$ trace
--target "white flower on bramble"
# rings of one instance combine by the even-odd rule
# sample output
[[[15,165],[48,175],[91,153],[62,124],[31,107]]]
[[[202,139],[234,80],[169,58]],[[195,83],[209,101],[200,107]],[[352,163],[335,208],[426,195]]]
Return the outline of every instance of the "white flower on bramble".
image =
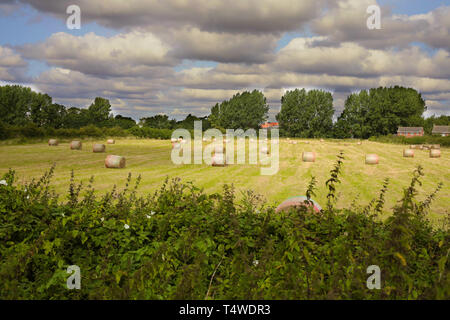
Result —
[[[129,229],[131,227],[127,224],[125,224],[124,227],[125,229]]]
[[[153,211],[151,211],[151,215],[154,215],[156,213]]]
[[[104,221],[104,217],[101,217],[100,221],[101,219],[102,223]]]
[[[8,186],[8,182],[7,184],[6,180],[0,180],[0,185],[3,185]]]
[[[259,260],[254,260],[253,263],[254,266],[257,266],[259,264]]]
[[[146,215],[146,216],[149,220],[151,217],[150,215]]]

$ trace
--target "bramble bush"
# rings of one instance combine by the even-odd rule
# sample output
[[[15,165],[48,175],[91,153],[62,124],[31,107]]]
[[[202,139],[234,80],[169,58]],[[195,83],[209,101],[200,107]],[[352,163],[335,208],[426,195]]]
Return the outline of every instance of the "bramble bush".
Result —
[[[328,189],[328,205],[319,214],[307,206],[276,214],[273,207],[266,205],[261,197],[250,191],[243,193],[238,202],[233,186],[224,185],[222,193],[206,194],[191,183],[167,179],[158,191],[142,197],[137,194],[140,176],[133,182],[130,174],[123,190],[114,189],[100,197],[95,195],[91,179],[86,187],[75,181],[73,173],[68,192],[64,200],[53,192],[50,183],[54,168],[45,173],[41,179],[17,185],[15,173],[11,170],[3,178],[6,182],[0,185],[0,299],[450,299],[449,253],[450,249],[449,219],[441,226],[433,228],[425,216],[441,185],[421,202],[417,200],[417,187],[423,174],[421,166],[415,171],[410,185],[404,188],[404,194],[387,220],[379,218],[389,186],[389,179],[384,180],[380,193],[364,208],[353,203],[349,209],[335,209],[336,195],[343,158],[341,153],[326,185]],[[66,286],[68,265],[78,265],[81,270],[81,290],[69,290]],[[368,275],[366,271],[369,265],[378,265],[381,270],[381,290],[369,290],[366,285]],[[306,192],[308,199],[314,196],[317,182],[313,176]]]
[[[94,138],[107,137],[122,137],[133,136],[138,138],[159,139],[170,139],[173,131],[172,129],[160,129],[148,127],[143,127],[135,126],[128,129],[124,129],[120,127],[100,127],[93,125],[89,125],[78,129],[72,128],[60,128],[56,129],[51,127],[39,127],[32,123],[22,126],[17,126],[5,125],[0,120],[0,140],[13,139],[18,138],[23,140],[35,138],[39,139],[52,138],[85,138],[90,137]],[[190,130],[192,136],[194,130]]]
[[[99,127],[92,125],[85,126],[79,129],[71,128],[60,128],[56,129],[51,127],[39,127],[32,123],[22,126],[17,126],[5,125],[0,122],[0,140],[19,138],[26,138],[30,139],[35,138],[39,139],[48,138],[79,138],[92,137],[96,138],[101,137],[123,137],[131,135],[128,131],[120,127]]]
[[[124,129],[120,127],[99,127],[92,125],[85,126],[79,129],[71,128],[61,128],[57,129],[49,127],[39,127],[34,124],[30,124],[23,126],[16,126],[6,125],[0,122],[0,140],[19,138],[36,138],[40,139],[47,138],[82,138],[91,137],[95,138],[104,137],[121,137],[132,136],[140,138],[161,139],[170,139],[173,130],[169,129],[161,129],[135,126],[129,129]]]
[[[161,139],[170,139],[172,134],[173,129],[163,129],[147,127],[142,127],[136,126],[134,127],[129,129],[129,132],[133,135],[139,138]]]

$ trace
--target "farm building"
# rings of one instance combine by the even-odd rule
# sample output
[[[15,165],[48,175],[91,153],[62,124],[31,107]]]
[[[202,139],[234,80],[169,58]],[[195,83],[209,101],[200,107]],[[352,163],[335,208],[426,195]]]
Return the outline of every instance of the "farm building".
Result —
[[[417,136],[422,136],[424,135],[424,131],[423,127],[399,127],[397,133],[398,136],[412,137]]]
[[[450,136],[450,126],[440,126],[434,125],[433,128],[432,133],[433,135]]]
[[[267,122],[261,125],[262,130],[263,129],[278,129],[279,127],[279,123],[277,122]]]

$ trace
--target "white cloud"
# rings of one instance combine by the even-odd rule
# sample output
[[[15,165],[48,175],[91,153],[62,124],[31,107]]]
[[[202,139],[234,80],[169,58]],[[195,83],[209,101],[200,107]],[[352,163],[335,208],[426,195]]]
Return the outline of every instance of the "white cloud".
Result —
[[[25,73],[27,65],[26,61],[23,60],[21,56],[14,52],[11,48],[5,47],[0,46],[0,80],[7,81],[13,81],[20,82],[25,80]]]
[[[80,6],[83,18],[87,21],[94,21],[105,26],[113,28],[130,28],[156,26],[156,27],[191,26],[210,31],[240,33],[276,33],[295,30],[301,27],[320,14],[330,0],[304,0],[300,1],[286,0],[242,0],[238,1],[202,0],[191,0],[187,1],[179,0],[129,0],[125,1],[119,0],[65,0],[53,1],[31,0],[20,0],[20,2],[30,4],[37,9],[43,12],[52,14],[65,20],[68,16],[64,13],[68,5],[75,4]]]
[[[130,33],[118,34],[108,38],[91,33],[81,36],[75,36],[62,32],[53,34],[46,41],[36,44],[28,44],[17,48],[28,59],[44,60],[51,65],[98,76],[121,76],[153,74],[166,72],[163,67],[174,66],[178,61],[168,55],[169,47],[153,34],[135,31]]]
[[[314,45],[317,41],[316,38],[298,38],[292,40],[287,46],[281,49],[276,59],[275,65],[278,69],[306,73],[351,76],[372,77],[386,75],[403,75],[418,76],[440,78],[450,78],[450,61],[449,52],[443,50],[439,50],[432,56],[430,56],[418,47],[410,47],[398,50],[388,49],[383,50],[373,49],[367,49],[356,43],[346,42],[334,47]],[[322,36],[319,41],[323,40]]]
[[[408,45],[413,42],[422,42],[434,48],[442,48],[450,52],[450,21],[448,18],[450,14],[450,6],[443,6],[425,14],[411,15],[391,15],[388,7],[381,7],[381,29],[369,30],[366,26],[366,19],[370,16],[366,12],[367,6],[378,3],[371,0],[340,0],[335,7],[312,22],[311,28],[314,33],[327,36],[327,44],[334,45],[344,42],[351,41],[362,45],[368,48],[378,48],[403,47]]]
[[[221,62],[254,63],[260,63],[270,61],[273,57],[279,36],[271,34],[265,34],[259,35],[244,33],[237,34],[220,32],[210,32],[202,31],[197,28],[185,28],[172,30],[168,36],[168,40],[173,46],[174,55],[181,59],[206,60]]]
[[[34,78],[33,84],[43,92],[48,92],[55,100],[68,105],[88,105],[97,95],[110,98],[114,110],[122,114],[136,116],[164,113],[180,116],[190,113],[206,114],[215,103],[229,98],[238,91],[257,89],[263,89],[273,113],[278,111],[281,97],[288,88],[319,88],[332,91],[336,108],[342,108],[347,94],[363,89],[381,86],[403,85],[419,90],[427,100],[430,110],[445,111],[448,106],[450,87],[449,28],[449,6],[444,6],[420,15],[392,15],[386,7],[382,7],[382,30],[368,30],[366,26],[366,8],[373,0],[305,1],[279,0],[246,0],[234,2],[210,0],[124,1],[99,0],[57,1],[22,0],[21,3],[29,3],[42,12],[66,19],[65,9],[69,3],[81,5],[83,24],[92,21],[117,30],[117,35],[107,37],[90,33],[78,36],[63,32],[54,34],[41,43],[24,45],[13,49],[0,46],[0,79],[4,81],[23,81],[28,58],[46,62],[51,68]],[[215,66],[189,68],[177,72],[175,66],[183,66],[185,59],[196,62],[200,60],[217,62]],[[294,31],[288,35],[298,34],[277,52],[277,45],[287,31]],[[307,37],[298,35],[303,27],[310,27]],[[433,47],[432,51],[417,47],[417,42]]]

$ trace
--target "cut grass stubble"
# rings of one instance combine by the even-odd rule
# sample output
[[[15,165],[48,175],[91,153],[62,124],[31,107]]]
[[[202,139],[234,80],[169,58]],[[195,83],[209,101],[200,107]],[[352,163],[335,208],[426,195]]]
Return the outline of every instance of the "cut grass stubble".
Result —
[[[412,173],[419,163],[424,169],[423,185],[420,189],[422,195],[430,194],[440,181],[444,183],[442,190],[430,209],[430,219],[436,221],[448,214],[450,206],[450,191],[448,185],[450,181],[450,149],[441,148],[441,158],[430,158],[430,150],[415,150],[413,159],[403,157],[404,146],[366,141],[360,146],[354,141],[345,141],[346,147],[342,142],[311,140],[309,145],[299,140],[297,144],[292,144],[281,138],[279,146],[280,163],[278,173],[271,176],[260,176],[260,165],[236,164],[223,167],[214,167],[206,165],[174,165],[170,158],[172,147],[170,141],[156,140],[119,139],[113,144],[108,144],[106,153],[92,153],[92,145],[103,141],[87,141],[81,150],[70,150],[68,143],[61,143],[57,146],[49,147],[47,143],[24,145],[0,145],[0,174],[2,175],[12,168],[17,172],[19,179],[26,181],[39,177],[55,162],[56,168],[52,184],[57,193],[64,193],[68,189],[70,181],[70,171],[74,168],[76,179],[87,183],[91,176],[95,177],[93,185],[97,192],[109,191],[115,184],[122,184],[130,171],[134,176],[143,175],[139,193],[151,193],[158,189],[166,177],[179,177],[186,181],[193,181],[196,185],[204,188],[206,192],[219,192],[224,184],[233,184],[237,190],[243,191],[251,189],[265,197],[269,204],[276,206],[287,198],[304,194],[311,176],[315,175],[317,182],[316,201],[324,207],[327,201],[325,183],[339,150],[343,150],[345,157],[342,169],[341,182],[337,191],[337,208],[348,207],[356,197],[362,205],[369,203],[378,193],[386,176],[391,180],[387,194],[385,208],[388,212],[402,196],[402,188],[409,184]],[[110,154],[124,156],[127,160],[126,169],[112,170],[105,168],[105,157]],[[314,163],[302,162],[302,152],[314,151],[318,155]],[[378,154],[380,163],[374,166],[365,164],[365,154]]]

